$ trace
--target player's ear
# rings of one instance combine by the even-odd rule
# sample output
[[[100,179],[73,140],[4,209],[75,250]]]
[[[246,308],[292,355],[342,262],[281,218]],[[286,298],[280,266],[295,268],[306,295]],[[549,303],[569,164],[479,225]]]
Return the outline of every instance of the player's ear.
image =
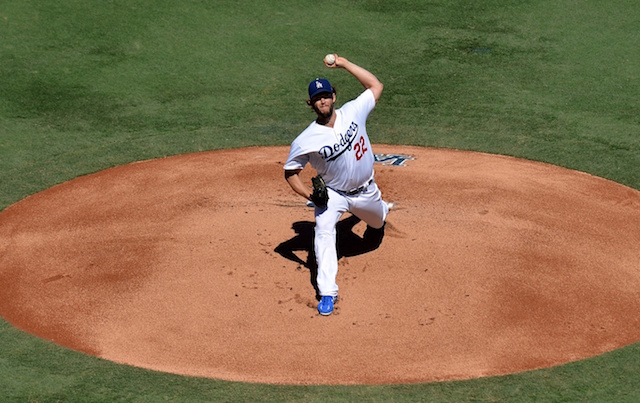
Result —
[[[310,99],[307,99],[306,104],[307,102],[307,105],[311,106],[312,104]]]

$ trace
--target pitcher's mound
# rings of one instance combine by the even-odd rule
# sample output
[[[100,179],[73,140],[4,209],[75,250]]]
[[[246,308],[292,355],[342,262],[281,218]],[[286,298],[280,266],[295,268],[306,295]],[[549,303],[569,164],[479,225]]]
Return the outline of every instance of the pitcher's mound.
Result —
[[[487,154],[394,146],[375,146],[377,180],[386,201],[394,202],[383,243],[378,249],[365,253],[356,246],[365,226],[346,215],[339,228],[340,266],[338,280],[341,298],[332,317],[319,317],[312,283],[313,259],[309,259],[314,213],[286,184],[282,166],[289,150],[285,147],[238,149],[193,154],[132,164],[81,177],[31,196],[0,213],[0,314],[13,325],[61,345],[113,361],[167,372],[240,381],[297,384],[360,384],[425,382],[488,376],[551,366],[596,355],[640,340],[640,192],[597,177],[544,164]]]

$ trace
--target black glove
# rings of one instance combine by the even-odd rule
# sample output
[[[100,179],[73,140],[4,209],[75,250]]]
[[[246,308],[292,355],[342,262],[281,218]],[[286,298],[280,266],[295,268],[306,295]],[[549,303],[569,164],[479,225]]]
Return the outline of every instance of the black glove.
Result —
[[[311,196],[311,199],[315,206],[322,208],[327,206],[328,201],[329,197],[327,189],[324,180],[319,175],[312,178],[313,192]]]

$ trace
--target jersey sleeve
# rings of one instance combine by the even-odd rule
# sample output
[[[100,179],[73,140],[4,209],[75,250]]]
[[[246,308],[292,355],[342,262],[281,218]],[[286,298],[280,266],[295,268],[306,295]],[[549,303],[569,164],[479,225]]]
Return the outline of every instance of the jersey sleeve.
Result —
[[[366,119],[370,113],[374,108],[376,104],[375,97],[372,90],[368,89],[363,92],[355,99],[345,104],[342,108],[352,109],[352,113],[354,113],[362,118]]]
[[[296,170],[303,169],[309,161],[309,156],[299,145],[297,141],[294,141],[291,146],[289,155],[285,164],[284,165],[284,170]]]

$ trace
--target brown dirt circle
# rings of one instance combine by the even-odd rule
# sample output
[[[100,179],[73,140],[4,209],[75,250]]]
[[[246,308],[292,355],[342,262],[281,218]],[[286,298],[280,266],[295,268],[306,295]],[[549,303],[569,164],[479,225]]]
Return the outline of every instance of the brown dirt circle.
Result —
[[[64,346],[120,363],[174,373],[239,381],[287,384],[360,384],[425,382],[489,376],[552,366],[593,356],[640,340],[640,192],[590,175],[545,164],[481,153],[381,145],[374,147],[377,154],[411,155],[403,166],[376,164],[377,180],[385,198],[398,206],[390,213],[387,235],[379,249],[363,254],[349,247],[364,228],[346,215],[339,232],[342,257],[338,279],[341,299],[333,316],[319,317],[307,262],[314,213],[285,184],[282,167],[288,147],[238,149],[199,153],[131,164],[80,177],[27,198],[0,212],[0,314],[14,326]]]

